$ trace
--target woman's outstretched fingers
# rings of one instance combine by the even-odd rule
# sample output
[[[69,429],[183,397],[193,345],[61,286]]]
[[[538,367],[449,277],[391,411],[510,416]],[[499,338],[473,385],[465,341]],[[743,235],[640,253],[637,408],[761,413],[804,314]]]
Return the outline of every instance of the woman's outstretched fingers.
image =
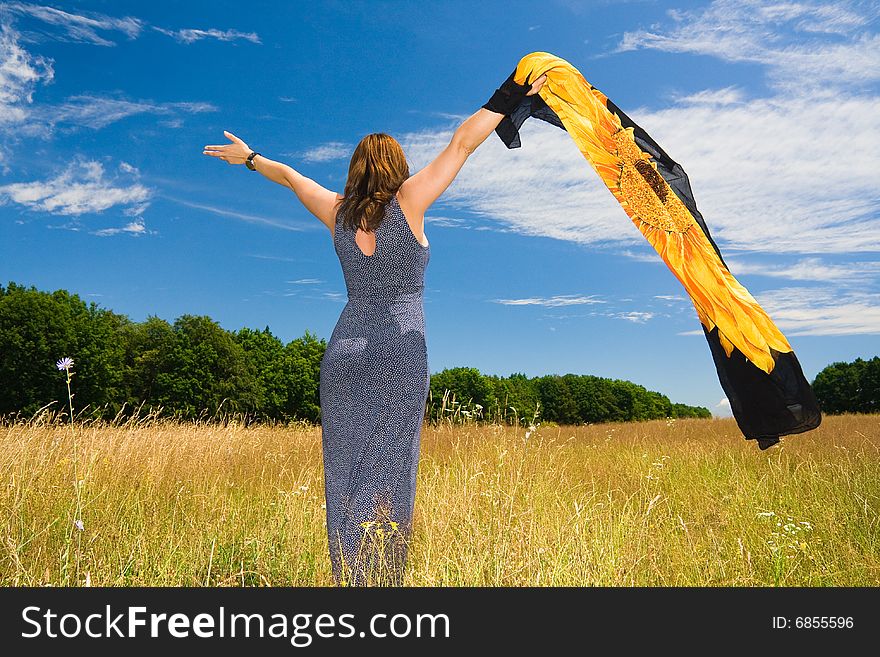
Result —
[[[230,164],[239,164],[244,163],[249,152],[249,148],[245,142],[230,132],[225,130],[223,132],[233,142],[223,145],[206,145],[203,150],[203,154],[217,157]]]
[[[224,130],[224,134],[230,139],[236,143],[241,144],[245,143],[239,138],[230,132]]]

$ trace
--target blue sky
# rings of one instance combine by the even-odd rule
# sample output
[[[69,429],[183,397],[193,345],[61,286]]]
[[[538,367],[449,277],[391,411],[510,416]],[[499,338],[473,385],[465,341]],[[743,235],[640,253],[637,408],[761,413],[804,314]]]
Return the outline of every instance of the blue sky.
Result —
[[[414,173],[443,149],[457,126],[482,105],[526,53],[541,50],[565,58],[637,122],[688,172],[699,207],[734,276],[758,299],[792,344],[809,380],[830,362],[878,355],[880,327],[880,40],[877,2],[574,2],[213,2],[0,2],[0,278],[48,290],[63,288],[140,321],[153,314],[171,321],[183,313],[208,314],[227,329],[268,327],[286,342],[310,330],[327,340],[346,300],[343,276],[327,229],[287,190],[254,173],[201,154],[204,144],[224,143],[227,129],[264,154],[341,193],[352,149],[365,133],[387,131],[402,143]],[[522,127],[523,148],[510,151],[492,134],[425,217],[432,254],[426,274],[425,308],[430,371],[469,365],[491,375],[574,373],[629,379],[679,402],[709,407],[716,415],[730,415],[698,320],[685,291],[594,174],[565,131],[535,120]]]

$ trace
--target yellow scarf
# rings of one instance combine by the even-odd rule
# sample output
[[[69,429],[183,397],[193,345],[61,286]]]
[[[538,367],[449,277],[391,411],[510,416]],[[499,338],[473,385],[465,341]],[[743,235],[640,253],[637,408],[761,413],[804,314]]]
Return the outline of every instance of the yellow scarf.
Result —
[[[589,84],[577,69],[566,61],[546,52],[533,52],[519,60],[514,79],[520,85],[546,74],[547,78],[538,94],[559,119],[578,147],[627,214],[685,288],[703,325],[710,331],[717,325],[720,344],[729,358],[734,346],[752,363],[769,374],[776,364],[773,352],[791,352],[792,348],[785,337],[754,298],[735,278],[723,263],[713,243],[657,169],[651,154],[644,151],[636,143],[633,126],[624,127],[619,116],[608,109],[608,98]]]

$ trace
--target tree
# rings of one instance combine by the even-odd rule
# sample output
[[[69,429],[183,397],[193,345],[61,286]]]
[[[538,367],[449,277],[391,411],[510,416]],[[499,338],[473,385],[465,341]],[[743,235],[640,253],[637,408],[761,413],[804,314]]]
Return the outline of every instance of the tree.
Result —
[[[327,346],[326,341],[319,339],[307,330],[303,337],[293,340],[284,349],[284,359],[285,383],[287,391],[287,400],[283,410],[285,418],[306,420],[312,422],[319,422],[321,417],[320,400],[320,364]]]
[[[164,414],[191,418],[214,414],[219,410],[246,413],[249,418],[260,420],[294,420],[320,421],[320,366],[327,344],[309,332],[285,345],[266,327],[262,330],[245,328],[229,333],[207,316],[183,315],[172,324],[154,315],[139,324],[62,290],[48,293],[10,283],[6,288],[0,286],[0,414],[22,412],[28,415],[47,404],[66,398],[65,378],[58,373],[54,362],[67,355],[75,360],[75,410],[95,416],[114,417],[123,406],[151,411],[161,407]],[[673,416],[712,416],[707,409],[671,404],[665,396],[629,382],[577,374],[551,375],[530,379],[520,372],[504,377],[481,374],[476,368],[456,367],[431,374],[432,413],[440,412],[440,401],[448,391],[455,398],[455,408],[489,420],[517,417],[520,422],[531,420],[537,408],[540,418],[567,424]],[[880,359],[876,358],[820,372],[816,387],[826,390],[829,405],[870,410],[877,408]]]
[[[577,405],[569,387],[567,379],[557,374],[538,377],[535,381],[535,386],[539,396],[539,400],[541,404],[540,415],[543,420],[554,421],[560,424],[579,424],[580,418]]]
[[[256,412],[259,399],[259,386],[255,372],[247,361],[244,349],[232,336],[209,317],[185,314],[178,318],[173,325],[174,339],[169,349],[160,353],[154,389],[156,402],[188,418],[197,418],[204,414],[215,415],[222,406],[225,412]]]
[[[289,384],[285,368],[285,348],[283,342],[272,334],[268,326],[262,331],[246,328],[240,329],[234,336],[237,343],[241,345],[247,358],[255,373],[258,387],[255,414],[262,419],[280,419],[288,406]]]
[[[832,363],[819,372],[812,384],[813,389],[823,412],[832,414],[850,412],[872,413],[880,410],[880,357],[875,356],[869,362],[857,357],[852,363],[840,362]]]
[[[65,385],[55,366],[56,360],[68,356],[74,359],[75,385],[75,410],[87,409],[89,415],[113,415],[120,404],[123,349],[118,335],[128,318],[99,308],[94,302],[88,305],[79,297],[64,290],[58,290],[50,294],[12,283],[0,289],[0,413],[20,412],[30,415],[51,402],[67,398]]]

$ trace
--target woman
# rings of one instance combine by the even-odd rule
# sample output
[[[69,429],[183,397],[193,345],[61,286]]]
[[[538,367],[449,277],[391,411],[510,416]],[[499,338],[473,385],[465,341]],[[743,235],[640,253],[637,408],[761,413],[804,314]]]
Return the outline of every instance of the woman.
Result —
[[[401,584],[411,532],[421,432],[430,380],[427,361],[423,307],[424,274],[431,252],[424,230],[424,213],[452,182],[468,157],[526,97],[536,94],[547,78],[543,75],[532,84],[515,84],[512,73],[487,103],[457,128],[448,146],[430,164],[411,176],[403,150],[395,139],[384,133],[369,134],[359,142],[351,159],[344,196],[328,190],[287,165],[261,156],[235,135],[224,131],[231,144],[206,146],[203,152],[232,164],[244,164],[273,181],[290,188],[302,202],[330,231],[346,282],[348,300],[333,331],[320,366],[320,397],[328,541],[333,575],[338,585]]]

